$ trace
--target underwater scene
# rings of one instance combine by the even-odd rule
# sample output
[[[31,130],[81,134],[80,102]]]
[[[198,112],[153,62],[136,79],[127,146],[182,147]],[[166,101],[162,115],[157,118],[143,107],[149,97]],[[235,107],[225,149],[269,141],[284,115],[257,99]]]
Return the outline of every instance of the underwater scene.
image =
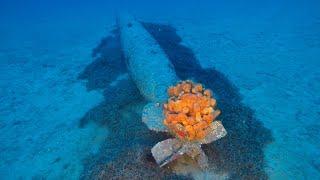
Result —
[[[0,0],[0,180],[81,179],[87,180],[134,179],[246,179],[320,179],[320,0],[272,0],[268,1],[204,0],[97,0],[93,1],[75,0],[40,1]]]

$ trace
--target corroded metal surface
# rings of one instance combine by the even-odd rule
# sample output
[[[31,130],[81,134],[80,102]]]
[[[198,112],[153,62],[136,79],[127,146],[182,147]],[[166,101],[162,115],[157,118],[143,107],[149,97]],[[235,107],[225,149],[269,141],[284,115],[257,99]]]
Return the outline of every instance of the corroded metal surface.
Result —
[[[227,132],[221,122],[222,121],[216,121],[212,122],[212,123],[210,127],[210,133],[202,140],[200,140],[200,143],[203,144],[207,144],[217,140],[225,136],[226,136]]]
[[[173,66],[160,46],[157,42],[143,27],[135,18],[127,14],[123,14],[118,18],[118,23],[121,34],[121,44],[127,63],[128,69],[132,78],[137,86],[142,95],[148,100],[152,102],[162,102],[166,100],[167,96],[166,92],[167,88],[177,82],[178,78],[173,68]]]
[[[164,127],[163,121],[164,117],[162,107],[159,103],[148,103],[144,108],[142,114],[142,120],[147,126],[150,130],[165,132],[169,131],[168,130],[165,125]]]
[[[174,138],[172,138],[160,142],[155,145],[151,150],[152,154],[156,161],[160,166],[163,166],[172,161],[178,158],[179,156],[184,154],[183,149],[182,150],[183,146],[182,144],[178,139]]]

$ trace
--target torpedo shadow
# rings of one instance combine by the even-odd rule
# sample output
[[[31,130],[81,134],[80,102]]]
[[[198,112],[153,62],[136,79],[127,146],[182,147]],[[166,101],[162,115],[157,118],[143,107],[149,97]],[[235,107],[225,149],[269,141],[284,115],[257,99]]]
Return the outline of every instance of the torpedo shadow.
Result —
[[[208,88],[213,90],[218,102],[218,105],[223,114],[219,116],[228,132],[227,136],[209,145],[203,146],[206,152],[212,165],[222,172],[228,172],[231,179],[268,179],[267,175],[264,170],[265,162],[263,149],[265,145],[273,140],[270,130],[265,128],[255,116],[253,110],[241,102],[241,96],[238,89],[229,81],[227,77],[217,70],[213,68],[206,69],[202,68],[191,49],[181,44],[182,38],[176,33],[176,29],[169,25],[156,24],[152,23],[142,23],[148,32],[156,39],[167,55],[174,66],[176,72],[180,79],[191,79],[197,82],[202,83]]]
[[[154,144],[164,139],[169,138],[167,134],[151,132],[141,120],[141,109],[133,110],[137,106],[143,107],[146,103],[128,74],[120,44],[119,30],[113,30],[110,35],[102,39],[98,45],[93,49],[92,54],[93,61],[80,73],[78,78],[86,81],[86,86],[88,91],[94,90],[103,91],[104,98],[102,102],[88,111],[79,121],[79,127],[84,128],[90,123],[94,123],[109,130],[105,142],[101,146],[97,153],[90,155],[83,160],[84,169],[81,175],[81,179],[127,179],[132,176],[139,179],[152,179],[156,177],[163,179],[181,179],[181,177],[175,175],[167,169],[159,168],[152,157],[150,150]]]

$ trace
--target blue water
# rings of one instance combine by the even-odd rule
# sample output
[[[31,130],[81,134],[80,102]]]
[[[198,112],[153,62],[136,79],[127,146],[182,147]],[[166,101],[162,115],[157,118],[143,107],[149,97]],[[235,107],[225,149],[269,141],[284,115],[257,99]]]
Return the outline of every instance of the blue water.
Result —
[[[202,174],[178,175],[166,168],[159,168],[155,163],[149,150],[158,142],[167,138],[167,134],[151,132],[141,121],[141,111],[146,102],[130,77],[122,51],[116,24],[117,12],[128,11],[138,19],[159,44],[172,64],[179,79],[192,79],[203,84],[214,92],[222,113],[219,117],[228,132],[227,136],[203,148],[209,158],[209,165],[220,178],[243,179],[320,179],[320,46],[320,1],[312,1],[231,1],[138,1],[35,1],[2,0],[0,7],[0,179],[155,179],[212,179],[212,172],[206,172]]]

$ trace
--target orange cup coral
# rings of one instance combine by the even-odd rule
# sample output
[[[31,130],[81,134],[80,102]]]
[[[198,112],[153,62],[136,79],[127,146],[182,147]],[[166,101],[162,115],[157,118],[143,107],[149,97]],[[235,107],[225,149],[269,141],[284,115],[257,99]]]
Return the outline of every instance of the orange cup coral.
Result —
[[[196,84],[191,81],[183,81],[174,86],[168,88],[168,92],[169,98],[168,102],[164,106],[164,112],[165,118],[163,122],[165,126],[167,126],[171,133],[181,140],[186,141],[196,141],[204,139],[210,132],[210,125],[220,113],[220,110],[215,110],[216,104],[216,100],[212,97],[212,93],[209,89],[205,89],[201,84]]]

